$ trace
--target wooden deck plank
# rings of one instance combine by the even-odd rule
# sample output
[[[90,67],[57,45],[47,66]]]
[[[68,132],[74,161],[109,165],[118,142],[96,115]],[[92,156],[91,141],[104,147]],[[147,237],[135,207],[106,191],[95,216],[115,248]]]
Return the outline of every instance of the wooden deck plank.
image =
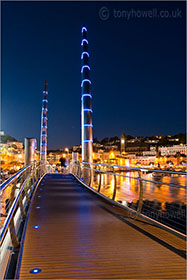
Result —
[[[170,234],[164,234],[162,230],[153,228],[152,226],[130,219],[123,210],[113,207],[107,202],[97,196],[77,182],[71,175],[51,174],[45,177],[38,188],[33,202],[27,227],[20,270],[19,279],[185,279],[185,259],[176,253],[172,248],[176,248],[176,250],[184,250],[184,244]],[[163,237],[166,243],[168,237],[171,246],[168,248],[162,244],[150,238],[137,229],[136,229],[114,216],[118,214],[123,215],[125,220],[140,228],[156,234],[158,238]],[[43,270],[40,273],[31,275],[30,270],[34,268],[39,268]],[[40,229],[33,229],[34,225],[39,225]],[[35,208],[40,205],[40,209]]]

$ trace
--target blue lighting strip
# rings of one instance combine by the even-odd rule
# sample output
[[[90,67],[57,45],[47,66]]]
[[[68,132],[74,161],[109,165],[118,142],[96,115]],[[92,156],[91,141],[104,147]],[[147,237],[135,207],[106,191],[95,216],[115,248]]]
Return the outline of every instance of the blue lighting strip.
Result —
[[[93,127],[93,125],[91,124],[84,124],[84,127]]]
[[[47,137],[47,134],[42,134],[42,138],[43,136],[46,137]]]
[[[81,87],[83,87],[84,82],[89,82],[91,85],[91,81],[88,79],[84,79],[83,81],[82,79]]]
[[[48,118],[43,116],[42,118],[48,120]]]
[[[47,102],[48,104],[48,100],[46,99],[41,100],[44,102]]]
[[[46,143],[42,143],[42,146],[47,146],[47,144]]]
[[[82,94],[82,99],[84,97],[88,97],[92,98],[92,95],[90,94]]]
[[[82,34],[84,30],[85,31],[87,32],[87,28],[86,27],[82,27],[81,33],[82,31]]]
[[[89,53],[87,52],[82,52],[81,59],[83,59],[83,56],[86,55],[89,57]]]
[[[48,109],[46,108],[42,108],[42,110],[44,110],[48,111]]]
[[[46,154],[46,152],[41,152],[41,154]]]
[[[83,111],[86,111],[93,112],[92,109],[83,109]]]
[[[42,128],[49,128],[46,126],[42,126]]]
[[[81,45],[82,47],[85,41],[88,45],[88,40],[87,39],[83,39],[81,43]]]
[[[81,73],[83,73],[84,68],[88,68],[90,71],[90,67],[87,65],[83,65],[81,69]]]
[[[44,91],[42,92],[48,94],[48,91]]]
[[[93,140],[84,140],[85,143],[89,142],[93,142]]]

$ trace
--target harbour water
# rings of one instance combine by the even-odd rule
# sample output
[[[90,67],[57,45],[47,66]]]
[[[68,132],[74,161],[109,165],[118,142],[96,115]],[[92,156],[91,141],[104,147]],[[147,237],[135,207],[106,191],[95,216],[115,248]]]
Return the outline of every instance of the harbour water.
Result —
[[[160,182],[176,184],[177,186],[175,187],[163,184],[156,183],[150,182],[143,182],[143,199],[154,200],[159,200],[162,204],[166,202],[181,202],[186,203],[186,189],[178,187],[181,186],[186,186],[187,182],[187,177],[183,175],[178,176],[174,175],[172,176],[164,176],[158,180],[159,179],[155,179]],[[121,172],[118,174],[128,176],[127,178],[116,175],[117,187],[116,200],[119,200],[129,202],[137,200],[139,197],[139,187],[140,185],[139,180],[132,178],[134,177],[138,177],[138,172]],[[101,192],[111,198],[113,193],[114,187],[114,176],[112,175],[102,174],[102,183]],[[143,175],[143,179],[151,180],[155,180],[151,172],[148,174]],[[99,176],[95,174],[95,178],[93,186],[96,189],[99,182]]]

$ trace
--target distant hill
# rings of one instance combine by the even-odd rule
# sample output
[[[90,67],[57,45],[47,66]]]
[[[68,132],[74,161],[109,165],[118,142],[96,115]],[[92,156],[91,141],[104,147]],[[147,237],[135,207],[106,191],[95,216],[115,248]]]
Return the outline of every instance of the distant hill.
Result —
[[[0,143],[14,142],[18,142],[18,140],[17,140],[11,136],[9,135],[1,135],[0,138]]]

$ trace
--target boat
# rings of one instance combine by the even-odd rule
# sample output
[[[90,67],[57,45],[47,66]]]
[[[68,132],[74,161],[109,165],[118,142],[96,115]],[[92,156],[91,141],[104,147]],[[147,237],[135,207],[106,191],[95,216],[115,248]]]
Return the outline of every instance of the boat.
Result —
[[[157,180],[162,178],[164,175],[163,173],[157,172],[153,172],[152,175],[153,179]]]

